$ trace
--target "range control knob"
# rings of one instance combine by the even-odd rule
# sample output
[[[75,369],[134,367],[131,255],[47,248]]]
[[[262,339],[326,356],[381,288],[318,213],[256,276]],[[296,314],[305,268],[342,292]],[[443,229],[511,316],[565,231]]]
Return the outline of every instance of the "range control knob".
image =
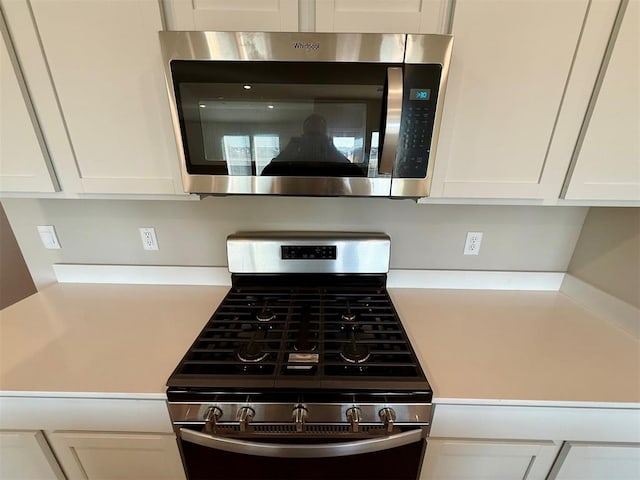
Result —
[[[217,425],[217,421],[221,418],[223,414],[222,410],[218,407],[212,406],[207,409],[204,415],[204,419],[205,423],[204,430],[207,433],[215,433]]]
[[[250,421],[254,418],[255,412],[252,408],[248,407],[241,407],[237,413],[237,419],[239,423],[240,432],[246,432],[249,426]]]
[[[391,408],[386,407],[379,410],[379,416],[383,423],[388,433],[392,433],[396,419],[396,415],[395,411]]]
[[[346,415],[347,419],[350,423],[352,432],[357,433],[360,431],[360,423],[362,419],[361,415],[361,411],[359,407],[355,406],[346,410]]]
[[[292,415],[293,420],[295,424],[297,434],[304,431],[304,426],[308,413],[307,409],[302,405],[296,405],[293,410]]]

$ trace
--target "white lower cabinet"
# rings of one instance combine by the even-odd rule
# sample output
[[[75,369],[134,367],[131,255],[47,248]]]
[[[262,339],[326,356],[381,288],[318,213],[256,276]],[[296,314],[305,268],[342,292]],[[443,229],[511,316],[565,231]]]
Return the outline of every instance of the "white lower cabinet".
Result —
[[[112,433],[54,431],[47,435],[57,457],[69,480],[181,480],[185,478],[175,437],[169,434]]]
[[[38,431],[0,431],[0,480],[64,480],[65,478],[42,432]]]
[[[640,480],[640,444],[633,444],[625,443],[621,444],[611,443],[579,442],[565,442],[548,480]]]
[[[545,480],[558,451],[558,446],[552,442],[538,441],[533,441],[456,439],[429,438],[426,455],[420,478],[424,480]]]

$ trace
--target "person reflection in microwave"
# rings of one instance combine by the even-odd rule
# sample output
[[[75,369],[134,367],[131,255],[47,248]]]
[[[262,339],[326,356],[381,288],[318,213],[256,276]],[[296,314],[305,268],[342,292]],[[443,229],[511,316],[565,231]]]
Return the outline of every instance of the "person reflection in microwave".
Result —
[[[306,118],[303,123],[303,135],[300,137],[293,137],[285,148],[272,162],[329,162],[347,164],[351,163],[348,158],[341,153],[334,145],[328,134],[327,125],[325,118],[317,113],[313,113]]]

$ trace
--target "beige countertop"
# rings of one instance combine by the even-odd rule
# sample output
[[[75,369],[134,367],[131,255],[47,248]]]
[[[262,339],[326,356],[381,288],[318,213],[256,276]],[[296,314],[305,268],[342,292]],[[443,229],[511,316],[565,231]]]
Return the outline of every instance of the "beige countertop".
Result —
[[[626,403],[640,404],[640,341],[629,334],[586,310],[561,293],[553,292],[390,289],[390,293],[434,390],[434,401],[468,403],[558,404],[577,405],[585,403],[615,406]],[[227,291],[228,287],[193,286],[56,284],[0,312],[0,395],[31,395],[163,398],[166,380]]]

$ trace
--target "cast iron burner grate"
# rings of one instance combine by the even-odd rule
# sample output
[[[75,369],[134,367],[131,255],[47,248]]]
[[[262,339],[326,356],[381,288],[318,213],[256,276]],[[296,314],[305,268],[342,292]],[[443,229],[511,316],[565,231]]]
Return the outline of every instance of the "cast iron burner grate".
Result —
[[[341,288],[287,288],[233,287],[227,295],[174,372],[168,382],[169,386],[214,386],[243,388],[249,386],[302,387],[340,386],[345,380],[370,388],[384,387],[390,383],[411,385],[426,380],[384,286],[356,288],[346,292]]]

